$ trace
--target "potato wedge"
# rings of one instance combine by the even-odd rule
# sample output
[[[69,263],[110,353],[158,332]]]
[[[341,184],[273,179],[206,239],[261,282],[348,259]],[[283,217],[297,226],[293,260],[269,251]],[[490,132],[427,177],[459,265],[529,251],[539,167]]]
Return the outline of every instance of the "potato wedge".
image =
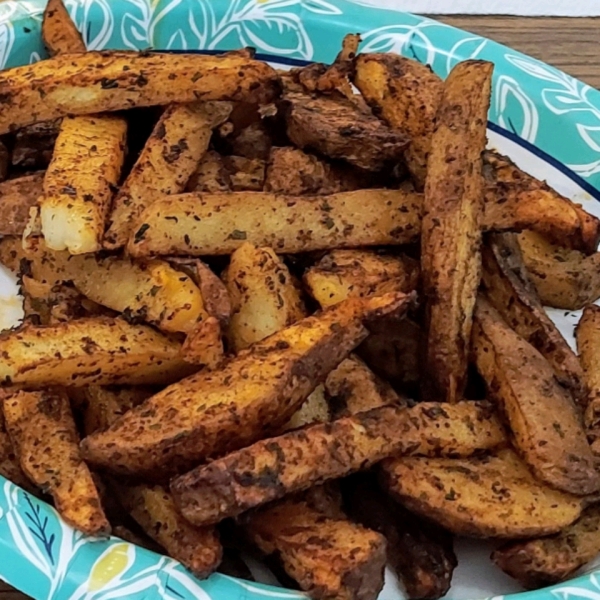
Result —
[[[361,190],[322,197],[303,197],[281,196],[260,192],[236,192],[228,194],[186,194],[162,198],[156,202],[142,214],[128,245],[128,251],[132,256],[165,255],[203,256],[231,253],[246,241],[258,246],[269,246],[279,253],[295,253],[315,250],[370,245],[404,244],[414,241],[419,237],[421,197],[417,194],[395,190]]]
[[[72,255],[94,252],[100,249],[113,189],[118,183],[125,154],[126,132],[127,124],[123,117],[99,116],[75,117],[64,117],[53,157],[44,178],[43,193],[39,201],[39,213],[42,233],[48,248],[55,250],[68,250]]]
[[[165,109],[143,149],[134,167],[114,199],[106,233],[104,239],[104,247],[108,249],[118,249],[125,245],[140,214],[156,200],[166,195],[181,193],[208,147],[213,129],[227,119],[232,108],[230,103],[204,102],[188,104],[173,104]]]
[[[46,169],[51,161],[60,127],[61,122],[60,118],[49,122],[43,122],[28,126],[18,130],[14,137],[14,143],[12,148],[11,163],[13,166],[22,169],[33,170]]]
[[[487,115],[490,101],[493,64],[481,61],[465,61],[456,66],[446,80],[428,158],[421,243],[421,260],[424,294],[426,300],[426,330],[427,342],[423,367],[428,376],[422,380],[423,397],[454,402],[461,397],[466,382],[467,360],[472,321],[472,315],[481,274],[481,222],[483,214],[483,184],[481,155],[486,145]]]
[[[35,326],[27,325],[17,330],[7,331],[0,335],[0,352],[4,358],[0,366],[0,380],[4,385],[19,384],[28,388],[36,388],[42,386],[60,386],[81,387],[93,384],[163,384],[180,378],[194,370],[180,358],[180,344],[145,326],[128,324],[125,320],[102,317],[91,317],[52,326]]]
[[[201,466],[171,481],[171,490],[178,506],[185,518],[196,524],[210,524],[294,492],[298,492],[331,479],[335,479],[366,468],[393,454],[436,454],[467,455],[505,443],[505,437],[499,422],[495,420],[489,406],[478,403],[465,402],[446,406],[439,403],[421,403],[412,408],[385,406],[325,424],[319,424],[286,433],[275,438],[266,439]]]
[[[42,194],[43,188],[44,172],[40,171],[32,174],[0,182],[0,207],[3,217],[0,227],[0,235],[19,236],[23,234],[29,219],[30,210],[36,206],[38,199]]]
[[[175,473],[208,458],[249,444],[269,433],[279,430],[320,382],[367,334],[364,322],[389,314],[401,315],[409,305],[410,297],[400,294],[368,300],[352,299],[320,314],[305,319],[257,343],[231,360],[215,373],[199,373],[168,387],[119,419],[106,431],[88,437],[81,443],[85,458],[91,463],[113,472],[157,477],[160,472]]]
[[[527,589],[536,589],[554,584],[567,579],[583,566],[595,558],[600,551],[600,509],[597,505],[585,509],[580,519],[553,537],[543,538],[520,542],[510,542],[494,551],[491,558],[498,567],[521,583]]]
[[[552,368],[539,352],[510,328],[497,311],[481,296],[477,301],[473,331],[473,346],[477,368],[487,384],[488,392],[508,420],[515,448],[538,479],[554,488],[577,495],[587,495],[600,490],[600,476],[595,469],[594,459],[582,425],[580,415],[572,398],[556,381]]]
[[[230,264],[223,278],[231,300],[232,312],[229,324],[228,336],[232,349],[237,352],[294,323],[306,316],[306,311],[297,289],[287,268],[271,248],[258,248],[248,243],[244,243],[232,254]]]
[[[51,56],[64,53],[81,52],[86,52],[86,46],[80,33],[71,19],[65,6],[62,0],[49,0],[44,12],[42,23],[42,37],[44,45]]]
[[[343,160],[356,167],[370,171],[380,171],[401,161],[410,139],[403,132],[392,129],[374,116],[371,112],[363,112],[349,100],[340,97],[326,96],[313,97],[305,94],[287,93],[283,97],[288,138],[298,147],[303,150],[310,149],[330,158]]]
[[[407,133],[411,140],[405,154],[407,165],[419,189],[423,189],[427,171],[427,163],[434,131],[436,114],[442,98],[444,83],[428,66],[392,53],[386,54],[367,54],[358,55],[355,61],[355,73],[353,82],[376,114],[382,117],[391,127]]]
[[[583,207],[562,196],[546,184],[525,173],[506,157],[487,150],[484,156],[484,173],[486,177],[486,186],[485,197],[487,217],[500,229],[505,226],[508,228],[531,229],[541,234],[553,243],[589,254],[596,252],[600,239],[600,219],[586,212]]]
[[[407,293],[416,289],[419,277],[419,262],[404,255],[395,256],[382,254],[366,250],[333,250],[322,258],[317,264],[306,271],[303,280],[309,291],[323,309],[333,305],[349,297],[365,297],[371,295],[377,295],[382,291],[401,291]]]
[[[408,600],[437,600],[448,592],[457,560],[453,550],[452,538],[449,533],[429,522],[422,520],[391,499],[379,489],[376,479],[371,473],[358,473],[348,478],[343,482],[344,506],[351,517],[364,526],[380,533],[385,536],[387,543],[387,559],[404,586]]]
[[[382,463],[381,477],[385,490],[411,511],[437,523],[455,534],[473,537],[524,538],[557,533],[578,519],[586,503],[584,499],[548,487],[536,480],[512,450],[502,450],[491,456],[465,458],[461,459],[416,457],[390,460]]]
[[[545,311],[525,266],[517,239],[516,234],[489,234],[486,239],[482,252],[483,269],[482,278],[482,287],[488,300],[515,332],[536,348],[549,362],[558,381],[569,390],[578,403],[585,403],[585,388],[582,368],[575,354]]]
[[[91,535],[107,535],[110,531],[110,525],[102,509],[99,495],[91,475],[79,452],[79,440],[68,398],[64,392],[30,392],[20,391],[4,399],[4,412],[7,428],[17,452],[23,472],[39,487],[52,495],[57,509],[65,521],[76,529]]]
[[[316,599],[356,600],[376,598],[383,586],[386,557],[384,536],[345,519],[329,518],[305,501],[291,497],[250,515],[244,529],[247,536],[266,555],[277,555],[288,575],[298,582],[300,588]]]
[[[232,155],[224,157],[225,168],[228,170],[232,191],[262,191],[264,186],[265,179],[266,165],[265,161],[255,158],[252,159],[241,156]]]
[[[272,140],[269,132],[258,111],[255,113],[260,120],[250,123],[246,126],[242,126],[238,132],[234,131],[233,135],[227,141],[231,154],[251,160],[266,161],[272,146]],[[234,127],[238,129],[234,119]]]
[[[523,256],[523,260],[543,304],[549,306],[569,310],[578,310],[600,298],[600,251],[588,256],[580,252],[562,247],[551,243],[541,235],[532,231],[523,231],[518,237]]]
[[[186,187],[187,192],[214,193],[231,191],[231,181],[230,174],[224,163],[224,157],[214,150],[209,150],[204,154],[195,171],[191,176]]]
[[[177,54],[154,52],[95,51],[78,54],[65,54],[30,65],[4,70],[0,75],[0,92],[8,109],[0,118],[0,135],[37,122],[50,120],[67,115],[84,115],[128,109],[132,106],[139,107],[214,100],[246,101],[260,104],[270,102],[279,90],[278,74],[268,64],[236,55],[212,56],[193,54]]]
[[[216,317],[210,316],[202,321],[197,323],[187,335],[181,349],[182,355],[185,361],[191,364],[199,366],[204,366],[210,369],[217,369],[225,360],[225,356],[220,323]]]
[[[114,486],[120,501],[133,518],[151,538],[163,547],[170,556],[181,563],[197,577],[206,578],[216,570],[222,558],[222,549],[216,529],[195,527],[186,521],[177,510],[170,493],[161,486],[131,485],[119,484]]]
[[[9,390],[3,390],[2,397],[0,401],[0,475],[4,477],[20,487],[32,493],[35,493],[35,488],[22,470],[14,449],[13,444],[7,431],[3,411],[3,403],[4,399],[10,397],[11,393]]]

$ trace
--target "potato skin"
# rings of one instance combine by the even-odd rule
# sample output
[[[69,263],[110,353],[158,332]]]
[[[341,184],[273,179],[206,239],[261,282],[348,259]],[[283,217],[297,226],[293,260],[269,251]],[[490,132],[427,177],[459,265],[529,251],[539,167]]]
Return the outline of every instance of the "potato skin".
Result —
[[[140,107],[200,101],[222,100],[267,103],[275,97],[279,90],[278,74],[267,64],[236,55],[210,56],[191,54],[174,54],[155,52],[92,51],[87,53],[61,55],[31,65],[4,70],[0,76],[0,92],[8,110],[0,116],[0,135],[37,122],[50,120],[67,115],[84,115],[128,109],[133,105]]]
[[[424,363],[425,371],[429,376],[422,381],[424,398],[456,402],[461,396],[465,385],[473,309],[481,273],[481,222],[483,214],[483,184],[481,155],[485,148],[487,119],[491,90],[492,64],[481,61],[465,61],[455,67],[446,80],[427,164],[421,243],[421,261],[424,295],[426,299],[426,331],[427,341]]]
[[[489,537],[513,539],[555,534],[579,518],[585,503],[581,498],[547,487],[535,480],[526,467],[512,450],[502,450],[490,456],[463,458],[439,458],[413,457],[386,460],[382,463],[381,480],[383,486],[394,498],[413,512],[437,523],[455,534],[484,538]]]
[[[29,219],[30,209],[36,206],[37,202],[43,191],[44,172],[40,171],[32,174],[0,182],[0,207],[3,217],[0,227],[0,235],[10,235],[19,236],[23,234]]]
[[[171,481],[171,490],[182,514],[194,524],[210,524],[291,493],[302,491],[331,479],[335,479],[366,468],[394,454],[434,454],[467,455],[505,443],[504,432],[487,405],[469,402],[445,406],[438,403],[421,403],[410,409],[392,405],[379,407],[325,424],[319,424],[286,433],[275,438],[263,440],[199,467]]]
[[[194,256],[230,254],[246,241],[258,246],[268,246],[278,253],[295,253],[316,250],[371,245],[392,245],[408,243],[419,238],[421,199],[418,194],[396,190],[372,190],[348,192],[327,196],[281,196],[264,192],[233,192],[229,194],[201,194],[193,193],[167,197],[157,201],[142,214],[128,245],[128,252],[135,257],[154,255],[175,255]]]
[[[82,52],[86,52],[86,46],[80,33],[71,19],[62,0],[49,0],[44,11],[42,23],[42,38],[45,46],[51,56],[63,53]]]

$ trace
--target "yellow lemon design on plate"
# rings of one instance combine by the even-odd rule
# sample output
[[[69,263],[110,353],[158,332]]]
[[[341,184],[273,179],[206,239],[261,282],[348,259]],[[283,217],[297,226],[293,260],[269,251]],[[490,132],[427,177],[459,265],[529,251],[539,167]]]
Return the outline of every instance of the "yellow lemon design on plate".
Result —
[[[130,562],[130,558],[129,553],[131,548],[129,544],[122,543],[116,544],[104,552],[96,561],[90,573],[88,584],[88,590],[92,592],[97,591],[108,585],[114,579],[118,577],[129,568]]]

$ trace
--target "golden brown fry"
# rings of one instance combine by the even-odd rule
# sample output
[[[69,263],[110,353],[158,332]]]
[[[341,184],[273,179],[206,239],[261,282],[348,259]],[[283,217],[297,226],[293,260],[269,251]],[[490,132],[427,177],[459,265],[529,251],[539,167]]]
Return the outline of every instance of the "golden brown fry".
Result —
[[[421,242],[421,260],[424,295],[426,299],[426,327],[427,343],[423,367],[428,376],[422,380],[423,396],[432,399],[444,399],[451,402],[457,401],[463,393],[467,371],[467,355],[470,339],[473,310],[481,274],[480,244],[483,209],[483,184],[481,155],[485,147],[487,119],[491,90],[492,63],[480,61],[465,61],[456,66],[446,80],[433,135],[427,167]]]
[[[195,527],[185,520],[177,510],[170,493],[161,486],[131,485],[120,484],[115,486],[119,499],[125,508],[151,538],[163,547],[170,556],[182,564],[199,578],[206,578],[217,569],[222,557],[222,549],[216,529]]]
[[[210,150],[204,154],[195,171],[191,176],[186,187],[187,192],[214,193],[231,191],[231,182],[230,175],[224,163],[224,157],[214,150]]]
[[[389,493],[411,511],[438,523],[455,534],[476,537],[521,538],[554,534],[573,523],[579,517],[586,503],[584,499],[545,486],[537,481],[512,450],[503,450],[492,456],[465,458],[434,458],[416,457],[390,460],[382,462],[382,482]]]
[[[140,214],[156,200],[166,195],[181,193],[208,147],[213,128],[226,120],[231,110],[231,103],[208,102],[189,104],[174,104],[166,108],[145,145],[134,167],[114,199],[103,246],[109,249],[116,249],[125,245]]]
[[[419,239],[421,198],[418,194],[396,190],[373,189],[342,193],[323,197],[301,197],[281,196],[262,192],[235,192],[228,194],[201,194],[193,193],[167,197],[157,201],[143,213],[127,246],[131,256],[170,255],[200,256],[231,253],[246,241],[258,246],[269,246],[279,253],[294,253],[325,249],[371,245],[405,244]]]
[[[265,509],[251,514],[245,527],[245,532],[253,543],[267,555],[277,554],[287,574],[297,581],[301,589],[316,599],[357,600],[376,598],[383,586],[383,574],[386,560],[385,539],[379,534],[345,519],[329,518],[302,499],[289,498]]]
[[[127,109],[133,106],[139,107],[201,101],[224,100],[266,103],[274,98],[279,88],[278,75],[268,64],[234,55],[212,56],[194,54],[146,53],[114,51],[62,55],[30,65],[5,70],[0,75],[0,93],[7,109],[0,117],[0,135],[30,124],[67,115],[83,115]]]
[[[366,300],[351,299],[327,311],[308,318],[257,343],[231,360],[217,372],[201,372],[170,386],[121,418],[105,432],[90,436],[81,442],[84,455],[91,463],[117,473],[145,475],[156,478],[161,472],[174,473],[208,458],[251,443],[283,426],[316,386],[367,335],[364,322],[391,314],[401,315],[408,307],[411,298],[401,294],[391,294],[385,297]]]
[[[587,441],[578,410],[569,393],[556,381],[552,368],[539,352],[510,328],[497,312],[484,298],[477,299],[473,331],[473,343],[476,366],[486,382],[489,394],[505,415],[510,426],[515,447],[525,462],[540,481],[560,490],[578,495],[587,495],[600,490],[600,476],[596,473],[593,455]]]
[[[600,507],[594,506],[586,509],[579,520],[567,527],[556,536],[521,542],[510,542],[494,551],[491,558],[497,566],[521,583],[527,589],[536,589],[554,584],[567,579],[581,567],[595,558],[600,551]]]
[[[0,352],[3,358],[0,368],[0,380],[5,385],[13,383],[32,388],[43,386],[64,386],[79,387],[95,384],[159,384],[174,381],[194,370],[180,358],[181,345],[146,326],[129,324],[125,320],[102,317],[91,317],[51,326],[37,326],[26,325],[19,329],[5,332],[0,335]]]
[[[23,472],[39,487],[52,495],[57,509],[65,521],[75,528],[91,535],[104,535],[110,533],[110,525],[102,509],[99,495],[90,473],[79,452],[79,441],[68,398],[63,392],[31,392],[19,391],[4,400],[4,411],[7,428],[17,452]]]
[[[484,173],[486,177],[486,217],[499,229],[531,229],[545,236],[552,242],[589,254],[596,252],[600,239],[600,220],[587,212],[581,206],[562,196],[543,182],[522,171],[506,157],[488,150],[484,155]]]
[[[224,362],[225,357],[220,323],[216,317],[210,316],[204,320],[197,323],[187,335],[181,349],[182,356],[186,362],[199,366],[204,366],[210,369],[215,369]]]
[[[416,289],[419,278],[419,262],[403,255],[396,256],[380,254],[366,250],[333,250],[322,258],[317,264],[306,271],[304,281],[310,293],[323,308],[333,305],[349,297],[365,297],[371,295],[378,295],[385,291],[401,291],[407,293]]]
[[[241,156],[224,156],[225,167],[229,172],[232,191],[262,191],[265,180],[265,174],[266,166],[265,161],[256,158],[252,159]]]
[[[581,309],[586,305],[594,302],[600,298],[600,252],[587,256],[575,250],[568,249],[551,243],[538,233],[531,231],[524,231],[519,236],[519,242],[523,255],[523,259],[532,280],[543,304],[549,306],[569,310]]]
[[[575,354],[545,311],[525,266],[517,239],[515,234],[489,234],[482,249],[483,270],[482,277],[482,288],[486,293],[486,297],[512,329],[533,346],[548,360],[558,381],[571,391],[576,401],[580,403],[585,403],[585,388],[581,366]]]
[[[86,46],[80,33],[71,19],[62,0],[49,0],[43,15],[42,28],[42,38],[45,46],[51,56],[64,53],[81,52],[86,52]]]
[[[278,437],[264,440],[215,460],[171,481],[171,490],[178,506],[186,518],[196,524],[209,524],[281,497],[368,467],[393,454],[436,454],[469,455],[477,451],[493,448],[505,442],[503,430],[487,404],[464,402],[453,405],[443,405],[439,403],[421,403],[410,409],[392,405],[375,408],[352,417],[346,417],[328,424],[319,424],[286,433]]]
[[[22,235],[29,220],[30,209],[36,206],[38,199],[42,193],[42,186],[45,173],[41,171],[36,173],[5,181],[0,184],[0,207],[3,217],[0,226],[0,234],[18,236]]]
[[[232,254],[230,264],[223,277],[232,305],[232,312],[229,325],[228,336],[233,350],[237,352],[298,321],[305,316],[305,308],[298,291],[286,266],[271,248],[258,248],[248,243],[244,243]]]
[[[12,393],[10,390],[2,390],[0,397],[0,475],[22,488],[33,493],[35,488],[23,472],[13,447],[13,444],[7,431],[3,411],[3,406],[4,399],[9,398]]]
[[[43,193],[39,201],[39,215],[41,222],[41,231],[48,247],[54,250],[68,250],[72,255],[94,252],[100,249],[107,215],[109,210],[113,187],[118,183],[125,154],[126,132],[127,125],[124,118],[109,116],[64,117],[53,157],[44,178]]]
[[[433,135],[436,113],[442,98],[443,82],[427,65],[391,53],[389,54],[361,54],[356,58],[354,82],[375,113],[381,116],[391,127],[406,132],[410,138],[410,144],[406,151],[406,161],[412,176],[420,189],[424,188],[427,169],[427,163]]]
[[[231,300],[227,289],[224,284],[214,272],[205,264],[197,259],[194,263],[198,281],[197,282],[203,298],[205,307],[208,314],[217,318],[221,325],[227,325],[231,316],[232,310]]]

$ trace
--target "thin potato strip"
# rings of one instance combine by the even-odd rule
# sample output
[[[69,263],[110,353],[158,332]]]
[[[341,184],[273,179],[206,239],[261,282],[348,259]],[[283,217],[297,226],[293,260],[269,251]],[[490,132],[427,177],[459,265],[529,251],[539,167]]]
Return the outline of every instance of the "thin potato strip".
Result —
[[[44,44],[50,55],[56,55],[64,53],[77,53],[86,51],[86,46],[81,35],[72,21],[62,0],[49,0],[45,9],[42,22],[42,37]]]

